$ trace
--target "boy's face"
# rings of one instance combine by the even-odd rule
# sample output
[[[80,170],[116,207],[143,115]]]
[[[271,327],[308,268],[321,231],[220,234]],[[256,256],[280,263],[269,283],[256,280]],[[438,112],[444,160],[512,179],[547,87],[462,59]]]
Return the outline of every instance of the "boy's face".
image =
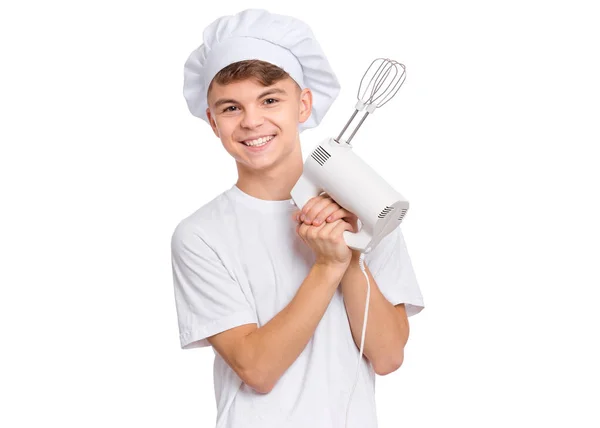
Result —
[[[239,163],[251,169],[263,169],[276,164],[297,149],[295,144],[299,144],[298,131],[298,124],[306,121],[310,115],[312,104],[312,93],[308,88],[301,91],[292,78],[287,78],[266,88],[253,79],[221,85],[214,82],[208,98],[208,107],[206,112],[215,135],[219,137],[225,149]],[[269,136],[276,136],[261,148],[249,147],[243,142]]]

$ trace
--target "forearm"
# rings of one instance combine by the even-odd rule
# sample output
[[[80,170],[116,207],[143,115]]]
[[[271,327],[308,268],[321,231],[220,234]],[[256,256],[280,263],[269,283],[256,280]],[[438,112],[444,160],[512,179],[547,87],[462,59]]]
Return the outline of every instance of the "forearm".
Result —
[[[339,284],[344,273],[344,269],[315,264],[299,288],[295,296],[286,307],[263,326],[259,328],[245,338],[248,355],[252,356],[252,369],[258,379],[257,383],[263,386],[263,390],[269,392],[278,380],[298,357],[306,346],[323,316]]]
[[[364,266],[370,282],[370,297],[363,353],[369,360],[378,374],[386,374],[393,371],[401,365],[404,357],[404,347],[408,339],[409,330],[408,323],[404,323],[398,311],[384,296],[377,285],[366,263]],[[367,284],[366,279],[359,266],[358,255],[355,254],[341,281],[342,293],[351,328],[352,334],[356,345],[360,350],[361,337],[363,325],[367,293]]]

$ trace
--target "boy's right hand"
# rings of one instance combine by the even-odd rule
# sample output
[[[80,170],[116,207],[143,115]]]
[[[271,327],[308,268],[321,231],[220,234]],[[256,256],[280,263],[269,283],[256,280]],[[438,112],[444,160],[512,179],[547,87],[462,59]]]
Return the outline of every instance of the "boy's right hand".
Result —
[[[313,251],[316,255],[316,259],[315,263],[325,265],[339,267],[345,270],[350,264],[352,257],[352,250],[347,246],[342,233],[347,230],[353,232],[353,226],[349,223],[342,219],[331,222],[325,222],[318,226],[310,225],[300,221],[296,228],[296,232]]]

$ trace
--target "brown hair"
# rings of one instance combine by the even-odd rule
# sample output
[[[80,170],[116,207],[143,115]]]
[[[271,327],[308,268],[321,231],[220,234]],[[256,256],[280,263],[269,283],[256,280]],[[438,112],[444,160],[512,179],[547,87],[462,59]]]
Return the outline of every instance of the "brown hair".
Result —
[[[259,83],[266,87],[274,84],[291,76],[280,67],[264,61],[254,59],[241,61],[230,64],[221,70],[215,75],[208,88],[207,93],[207,97],[211,90],[214,82],[223,85],[248,79],[254,79]],[[300,92],[301,90],[298,84],[294,81]]]

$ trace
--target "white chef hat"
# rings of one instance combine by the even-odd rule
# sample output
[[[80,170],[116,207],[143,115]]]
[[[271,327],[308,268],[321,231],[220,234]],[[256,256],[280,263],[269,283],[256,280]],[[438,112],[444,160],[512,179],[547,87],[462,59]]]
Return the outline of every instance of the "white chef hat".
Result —
[[[304,123],[299,123],[299,131],[317,126],[321,121],[340,92],[340,85],[325,55],[308,25],[296,18],[271,13],[263,9],[247,9],[234,15],[224,16],[211,23],[203,32],[203,44],[191,53],[184,66],[184,81],[183,94],[191,113],[209,123],[206,113],[208,88],[215,75],[226,66],[235,62],[252,59],[256,59],[268,62],[284,69],[302,89],[309,87],[313,95],[312,113]]]

